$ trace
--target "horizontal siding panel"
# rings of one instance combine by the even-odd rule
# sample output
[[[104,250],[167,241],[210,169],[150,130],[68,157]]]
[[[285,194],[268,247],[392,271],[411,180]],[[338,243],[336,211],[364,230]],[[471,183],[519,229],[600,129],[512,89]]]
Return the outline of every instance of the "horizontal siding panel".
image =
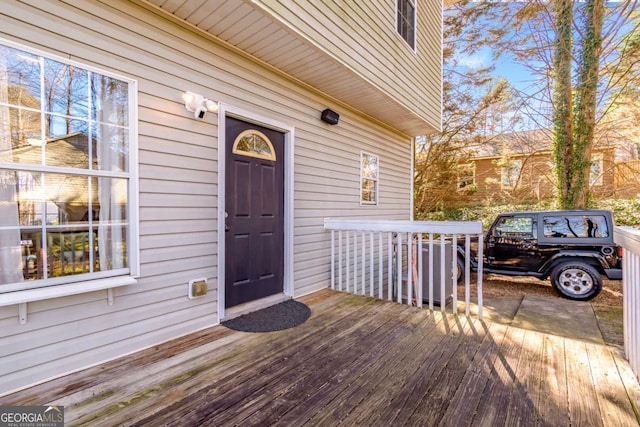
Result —
[[[120,301],[112,306],[108,306],[104,300],[83,305],[94,315],[90,317],[81,317],[81,313],[75,313],[68,308],[63,309],[72,313],[59,312],[53,309],[43,312],[29,313],[29,323],[44,325],[49,325],[33,331],[31,335],[23,334],[17,334],[10,337],[12,345],[5,347],[2,356],[14,356],[18,359],[21,353],[29,351],[75,339],[78,334],[78,325],[72,320],[75,314],[76,321],[82,321],[81,333],[80,338],[94,334],[98,334],[110,329],[121,327],[154,317],[159,313],[168,312],[182,305],[186,307],[185,301],[187,286],[186,282],[183,286],[174,286],[154,293],[151,299],[143,300],[142,295],[137,298],[133,296],[128,296],[129,304],[124,304]],[[210,294],[197,301],[211,305],[215,303],[214,296]],[[40,352],[39,359],[30,359],[29,363],[41,363],[46,361],[47,356],[46,352]],[[128,309],[132,306],[140,308],[131,313]],[[16,365],[13,370],[19,370]],[[135,301],[135,305],[130,304]]]
[[[141,221],[141,235],[156,234],[188,233],[192,232],[215,231],[217,230],[216,223],[210,220],[192,220],[188,221]]]
[[[184,272],[188,272],[192,270],[206,267],[211,265],[211,255],[200,256],[200,254],[194,256],[185,251],[180,259],[175,257],[173,259],[160,262],[146,262],[141,267],[141,276],[165,274],[180,271]]]
[[[167,180],[155,180],[143,179],[139,180],[139,191],[147,193],[157,193],[180,194],[186,193],[197,196],[206,195],[216,196],[217,192],[217,185],[211,182],[212,176],[209,176],[209,180],[204,182],[192,182],[186,183]]]
[[[176,220],[199,220],[212,219],[217,220],[217,209],[214,207],[164,207],[161,209],[154,207],[145,207],[140,209],[140,216],[146,220],[157,221]]]
[[[162,126],[159,124],[140,121],[138,124],[138,131],[140,134],[140,148],[146,150],[153,151],[160,147],[156,144],[161,144],[180,149],[185,150],[188,156],[191,152],[199,147],[205,148],[206,157],[210,158],[217,154],[217,138],[212,137],[218,134],[218,128],[213,126],[208,126],[203,129],[207,133],[198,134],[194,134],[195,129],[190,131],[189,129],[179,129]],[[193,158],[198,156],[199,151],[193,151]],[[181,150],[173,153],[176,154],[182,154]]]
[[[217,198],[216,196],[184,194],[142,193],[140,196],[141,205],[149,207],[180,206],[190,207],[209,206],[214,206],[216,202]]]
[[[48,348],[48,358],[40,365],[42,370],[47,371],[48,378],[57,373],[67,373],[75,371],[84,366],[94,364],[96,360],[104,361],[113,359],[124,354],[128,354],[136,350],[146,348],[174,337],[183,335],[189,332],[214,325],[215,320],[210,312],[209,307],[205,306],[199,310],[189,309],[171,313],[166,317],[167,325],[161,328],[156,328],[160,324],[155,318],[149,319],[144,323],[108,331],[108,333],[98,336],[91,343],[84,339],[71,343],[67,342]],[[28,369],[13,374],[3,376],[3,389],[10,390],[29,384],[33,384],[36,380]],[[114,345],[107,348],[100,343],[111,342],[119,336],[127,336],[127,339],[115,341]],[[57,357],[65,352],[71,345],[77,352],[71,355],[63,357]],[[40,351],[34,351],[23,355],[22,360],[30,360],[32,353],[39,355]]]
[[[141,164],[151,164],[161,166],[169,166],[181,169],[212,170],[215,163],[214,159],[209,158],[187,157],[179,156],[169,153],[164,153],[145,151],[140,153]]]
[[[181,232],[170,236],[154,234],[155,235],[146,235],[141,237],[140,242],[141,249],[150,249],[164,247],[170,247],[174,245],[180,246],[189,245],[194,245],[211,242],[217,242],[217,233],[213,231],[208,232],[193,232],[189,233],[185,232]]]
[[[149,249],[144,250],[145,263],[153,263],[184,259],[192,259],[198,257],[203,257],[215,255],[217,251],[217,247],[212,243],[207,244],[196,244],[185,246],[172,245],[171,247],[165,247]],[[204,265],[209,265],[211,261],[209,259]]]
[[[17,307],[0,307],[0,336],[4,339],[19,335],[25,358],[21,374],[6,365],[16,359],[0,359],[0,372],[7,387],[16,387],[42,377],[56,375],[189,332],[217,319],[218,232],[218,115],[210,112],[204,120],[196,120],[185,110],[181,95],[186,89],[296,128],[295,151],[294,285],[296,294],[308,293],[328,284],[328,234],[322,227],[324,217],[371,217],[408,219],[411,143],[402,135],[371,122],[296,84],[196,34],[170,24],[130,2],[32,2],[3,4],[3,24],[0,35],[138,80],[139,196],[141,274],[138,284],[115,289],[115,305],[108,306],[106,291],[30,303],[28,325],[18,325]],[[359,173],[360,149],[380,156],[380,202],[378,206],[359,206]],[[207,276],[211,292],[203,299],[189,300],[186,295],[188,280]],[[329,126],[319,120],[320,111],[330,106],[341,114],[340,126]],[[38,346],[37,338],[63,331],[59,338],[49,337]],[[26,26],[25,22],[38,23],[36,27]],[[42,353],[31,360],[31,354]]]
[[[214,171],[185,169],[180,169],[178,174],[176,168],[170,166],[149,165],[141,164],[139,168],[139,177],[142,179],[150,179],[165,180],[169,177],[171,177],[173,181],[186,182],[212,182],[212,180],[217,181]]]

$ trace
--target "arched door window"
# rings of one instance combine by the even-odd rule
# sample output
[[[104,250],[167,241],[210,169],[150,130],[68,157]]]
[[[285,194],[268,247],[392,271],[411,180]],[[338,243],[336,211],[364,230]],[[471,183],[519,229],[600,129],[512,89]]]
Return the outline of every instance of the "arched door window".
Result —
[[[274,161],[276,160],[276,156],[274,148],[269,138],[260,131],[250,129],[240,133],[234,142],[232,152],[235,154],[259,158]]]

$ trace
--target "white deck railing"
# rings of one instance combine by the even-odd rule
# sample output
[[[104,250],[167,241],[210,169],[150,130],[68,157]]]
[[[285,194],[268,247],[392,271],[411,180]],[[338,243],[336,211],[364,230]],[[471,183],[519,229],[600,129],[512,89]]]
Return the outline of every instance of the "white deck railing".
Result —
[[[623,247],[623,312],[624,346],[626,356],[637,378],[640,379],[640,230],[629,227],[616,227],[614,233],[614,239],[617,244]]]
[[[422,307],[424,300],[428,300],[429,308],[434,310],[434,300],[439,300],[440,309],[444,312],[450,297],[452,313],[458,312],[458,245],[462,246],[464,255],[460,257],[464,273],[464,310],[466,315],[470,314],[471,301],[470,296],[471,278],[470,255],[472,238],[478,241],[478,253],[482,253],[482,222],[460,222],[340,219],[328,218],[324,221],[325,230],[331,230],[331,289],[412,304]],[[478,318],[483,318],[482,279],[482,263],[479,263],[476,282],[477,290]]]

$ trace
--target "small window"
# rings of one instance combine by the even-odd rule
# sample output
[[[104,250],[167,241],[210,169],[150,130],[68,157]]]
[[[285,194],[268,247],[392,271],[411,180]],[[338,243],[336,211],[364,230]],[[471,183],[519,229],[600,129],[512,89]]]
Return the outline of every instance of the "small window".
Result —
[[[276,161],[276,156],[274,148],[269,138],[260,131],[250,129],[240,133],[234,142],[232,153],[269,160]]]
[[[513,160],[509,162],[508,166],[503,167],[501,171],[501,183],[503,188],[512,189],[516,187],[518,182],[522,166],[522,160]]]
[[[599,186],[603,185],[603,153],[596,153],[591,156],[590,182],[590,186]]]
[[[475,163],[467,163],[459,166],[459,169],[457,177],[457,188],[460,190],[468,190],[474,187],[475,183]]]
[[[545,237],[569,238],[584,238],[588,237],[599,238],[606,238],[610,236],[605,217],[601,215],[563,215],[561,216],[552,216],[544,217],[543,221]]]
[[[377,204],[378,196],[378,179],[379,167],[378,156],[362,152],[361,155],[361,204]]]
[[[397,0],[397,32],[408,44],[413,49],[415,49],[416,27],[416,13],[415,0]]]

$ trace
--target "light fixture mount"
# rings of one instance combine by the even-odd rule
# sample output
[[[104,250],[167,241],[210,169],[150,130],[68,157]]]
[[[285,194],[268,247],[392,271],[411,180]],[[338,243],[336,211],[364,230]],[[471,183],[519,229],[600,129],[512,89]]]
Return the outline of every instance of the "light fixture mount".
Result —
[[[188,112],[193,112],[196,119],[203,119],[208,111],[217,111],[217,102],[207,99],[203,96],[190,91],[186,91],[183,95],[183,99],[185,103],[185,107]]]
[[[321,120],[331,125],[335,125],[338,124],[339,120],[339,114],[336,112],[332,110],[327,108],[327,109],[323,110],[321,114]]]

